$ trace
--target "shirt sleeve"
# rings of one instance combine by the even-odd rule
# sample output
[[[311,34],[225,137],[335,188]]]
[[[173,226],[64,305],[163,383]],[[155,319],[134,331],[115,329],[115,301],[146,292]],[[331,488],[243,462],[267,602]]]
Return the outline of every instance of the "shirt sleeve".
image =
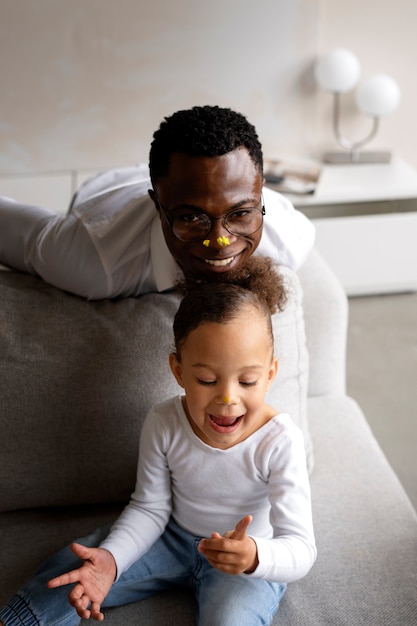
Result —
[[[264,186],[263,193],[265,208],[264,228],[261,241],[258,248],[259,253],[272,258],[277,264],[286,266],[295,271],[299,269],[306,259],[314,244],[315,238],[315,229],[313,223],[302,213],[294,208],[291,202],[283,195]]]
[[[169,520],[171,512],[171,493],[170,474],[164,450],[164,433],[156,427],[155,413],[152,408],[145,421],[141,432],[136,486],[128,505],[113,526],[108,537],[102,542],[101,547],[110,551],[115,559],[117,567],[117,578],[145,553],[156,541],[162,534]]]
[[[262,538],[252,537],[257,545],[259,565],[251,576],[281,583],[292,582],[306,575],[314,563],[317,554],[313,527],[310,488],[305,459],[305,454],[302,433],[294,426],[281,442],[279,448],[272,452],[269,459],[269,496],[271,508],[270,519],[273,529],[273,538]]]

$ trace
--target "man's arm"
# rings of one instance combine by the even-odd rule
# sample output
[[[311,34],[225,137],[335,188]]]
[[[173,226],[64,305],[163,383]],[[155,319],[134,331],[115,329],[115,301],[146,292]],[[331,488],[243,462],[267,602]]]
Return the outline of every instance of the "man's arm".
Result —
[[[263,234],[257,252],[266,256],[270,256],[278,265],[286,265],[294,271],[298,270],[306,259],[314,244],[315,236],[315,229],[313,223],[302,213],[294,208],[292,204],[285,196],[264,186],[263,193],[266,213],[265,213]]]

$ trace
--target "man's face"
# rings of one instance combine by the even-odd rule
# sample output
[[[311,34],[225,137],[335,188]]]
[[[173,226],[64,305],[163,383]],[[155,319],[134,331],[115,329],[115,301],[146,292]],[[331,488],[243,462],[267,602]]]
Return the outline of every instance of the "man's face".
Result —
[[[206,236],[197,241],[187,242],[178,239],[173,233],[170,225],[164,214],[169,218],[184,210],[191,215],[204,213],[213,218],[221,218],[232,210],[256,207],[261,208],[261,196],[263,181],[262,174],[255,166],[246,148],[240,148],[221,156],[215,157],[193,157],[178,152],[171,156],[168,175],[157,180],[155,192],[149,192],[160,215],[163,232],[168,248],[185,275],[205,275],[213,278],[241,267],[257,248],[262,234],[262,226],[254,233],[246,236],[236,236],[229,233],[224,227],[223,220],[219,219],[212,222],[212,228]]]

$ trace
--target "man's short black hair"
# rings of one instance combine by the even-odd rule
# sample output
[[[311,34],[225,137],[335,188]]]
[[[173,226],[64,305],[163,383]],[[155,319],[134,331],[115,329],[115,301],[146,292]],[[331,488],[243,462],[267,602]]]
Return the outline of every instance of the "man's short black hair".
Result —
[[[170,156],[174,153],[178,152],[193,156],[217,157],[226,154],[240,147],[246,147],[256,167],[262,174],[263,168],[263,161],[262,148],[255,128],[243,115],[228,108],[207,105],[205,106],[195,106],[191,109],[178,111],[169,117],[165,117],[158,130],[154,133],[149,156],[149,163],[151,179],[153,183],[160,177],[164,176],[168,173]]]

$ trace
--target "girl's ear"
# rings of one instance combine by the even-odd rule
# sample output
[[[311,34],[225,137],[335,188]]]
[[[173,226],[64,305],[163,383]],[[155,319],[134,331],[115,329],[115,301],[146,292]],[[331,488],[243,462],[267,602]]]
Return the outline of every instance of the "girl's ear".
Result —
[[[268,373],[268,380],[267,389],[269,390],[270,386],[271,388],[272,383],[276,376],[278,372],[279,366],[278,360],[275,356],[271,361],[271,366]]]
[[[182,367],[180,362],[177,357],[176,353],[170,353],[169,358],[169,362],[170,368],[178,384],[182,387],[184,387],[184,385],[182,379]]]

